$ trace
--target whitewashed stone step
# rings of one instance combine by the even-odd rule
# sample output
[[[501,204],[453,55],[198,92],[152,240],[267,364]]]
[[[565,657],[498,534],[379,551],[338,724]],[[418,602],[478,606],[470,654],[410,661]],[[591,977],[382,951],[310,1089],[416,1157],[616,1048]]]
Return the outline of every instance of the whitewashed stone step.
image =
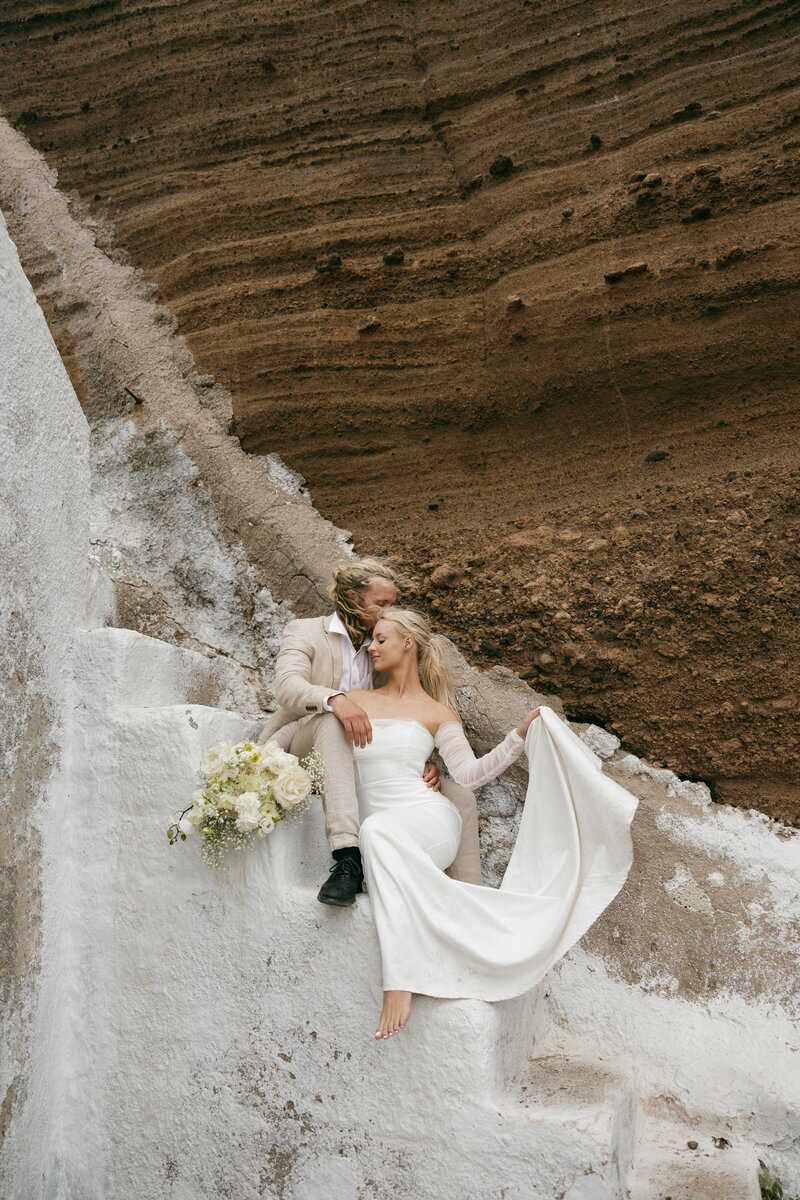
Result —
[[[114,1190],[121,1196],[170,1194],[181,1200],[210,1200],[228,1192],[244,1200],[272,1194],[286,1200],[359,1200],[378,1179],[384,1195],[403,1200],[429,1195],[487,1200],[628,1200],[636,1122],[635,1094],[625,1073],[584,1053],[536,1055],[541,992],[498,1004],[416,998],[408,1028],[382,1045],[373,1036],[381,998],[379,954],[367,895],[351,909],[329,909],[315,899],[329,864],[318,806],[297,825],[285,824],[220,874],[203,867],[190,843],[169,848],[164,834],[166,815],[188,799],[200,754],[217,736],[236,739],[252,732],[245,718],[197,702],[220,688],[221,664],[127,631],[106,630],[80,638],[71,747],[64,783],[70,798],[69,857],[82,883],[63,914],[60,942],[75,985],[60,1052],[73,1094],[93,1097],[92,1104],[59,1113],[47,1168],[68,1159],[77,1195],[102,1200]],[[751,1200],[750,1192],[726,1190],[712,1200]],[[643,1191],[634,1200],[663,1200]]]
[[[752,1147],[731,1146],[721,1149],[716,1146],[711,1136],[692,1132],[691,1128],[674,1127],[650,1121],[645,1125],[639,1145],[636,1171],[630,1194],[630,1200],[759,1200],[761,1194],[757,1176],[759,1168],[756,1152]],[[697,1149],[689,1149],[688,1141],[698,1142]]]
[[[548,1054],[530,1061],[513,1085],[518,1105],[530,1120],[556,1126],[553,1144],[581,1141],[587,1175],[592,1187],[599,1188],[601,1181],[606,1191],[598,1191],[597,1195],[626,1196],[625,1190],[632,1176],[637,1137],[638,1103],[633,1079],[628,1072],[593,1058],[572,1055]],[[574,1196],[594,1195],[587,1181]]]

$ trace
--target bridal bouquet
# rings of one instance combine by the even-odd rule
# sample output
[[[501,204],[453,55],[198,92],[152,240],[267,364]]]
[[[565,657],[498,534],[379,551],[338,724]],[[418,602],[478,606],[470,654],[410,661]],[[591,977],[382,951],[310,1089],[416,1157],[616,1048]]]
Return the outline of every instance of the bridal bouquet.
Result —
[[[247,741],[235,745],[226,741],[216,741],[201,759],[200,770],[206,785],[192,795],[190,805],[181,812],[172,813],[167,833],[171,845],[193,832],[201,833],[201,856],[208,865],[218,867],[227,849],[242,849],[257,837],[262,838],[274,828],[277,822],[287,817],[295,818],[308,806],[312,793],[320,792],[323,779],[322,759],[314,750],[302,761],[273,742],[263,745]]]

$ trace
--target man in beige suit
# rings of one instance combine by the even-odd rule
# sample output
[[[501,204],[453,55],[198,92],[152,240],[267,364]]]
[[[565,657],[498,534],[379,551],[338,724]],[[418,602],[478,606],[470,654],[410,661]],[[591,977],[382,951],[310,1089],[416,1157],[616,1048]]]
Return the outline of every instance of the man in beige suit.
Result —
[[[382,612],[397,601],[396,576],[381,559],[369,558],[342,563],[335,569],[329,593],[334,605],[333,615],[289,622],[285,629],[276,666],[276,698],[280,706],[259,735],[263,743],[282,731],[281,743],[301,758],[316,748],[325,765],[324,805],[328,843],[335,861],[327,881],[320,887],[319,901],[336,906],[351,906],[362,889],[363,873],[358,845],[359,819],[351,746],[364,746],[373,738],[370,721],[363,709],[347,697],[348,690],[375,686],[368,650],[372,629]],[[437,767],[427,763],[424,777],[429,786],[440,789],[458,809],[462,819],[462,839],[459,853],[447,872],[455,878],[481,884],[477,813],[474,794],[450,780],[439,782]]]

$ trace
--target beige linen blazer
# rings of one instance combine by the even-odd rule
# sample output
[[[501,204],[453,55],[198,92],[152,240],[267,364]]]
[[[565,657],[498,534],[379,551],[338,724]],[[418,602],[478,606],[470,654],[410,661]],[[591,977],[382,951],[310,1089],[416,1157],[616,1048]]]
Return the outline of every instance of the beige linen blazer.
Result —
[[[276,666],[275,683],[275,696],[279,706],[266,725],[260,736],[265,741],[283,727],[299,718],[326,711],[324,704],[330,694],[339,690],[342,672],[342,654],[339,634],[329,632],[333,614],[326,616],[291,621],[285,627]],[[375,676],[370,662],[372,685],[375,686]]]

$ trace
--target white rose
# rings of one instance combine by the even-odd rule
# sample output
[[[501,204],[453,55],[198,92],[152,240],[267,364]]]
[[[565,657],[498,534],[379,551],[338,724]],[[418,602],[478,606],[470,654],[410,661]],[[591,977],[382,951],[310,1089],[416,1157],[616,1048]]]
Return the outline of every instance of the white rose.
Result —
[[[282,808],[291,809],[308,797],[312,790],[310,778],[304,769],[297,764],[295,764],[282,772],[274,781],[272,790],[274,799]]]
[[[259,765],[262,769],[268,771],[273,775],[277,776],[297,765],[297,757],[282,749],[276,742],[271,742],[263,747]]]
[[[270,832],[274,827],[275,823],[273,817],[268,814],[261,818],[259,825],[261,831],[265,834]]]
[[[251,832],[257,828],[261,819],[260,798],[257,792],[244,792],[235,799],[235,807],[237,812],[236,827],[240,832]]]
[[[217,740],[200,759],[200,770],[204,776],[211,777],[224,769],[227,760],[232,751],[232,747],[229,741]]]

